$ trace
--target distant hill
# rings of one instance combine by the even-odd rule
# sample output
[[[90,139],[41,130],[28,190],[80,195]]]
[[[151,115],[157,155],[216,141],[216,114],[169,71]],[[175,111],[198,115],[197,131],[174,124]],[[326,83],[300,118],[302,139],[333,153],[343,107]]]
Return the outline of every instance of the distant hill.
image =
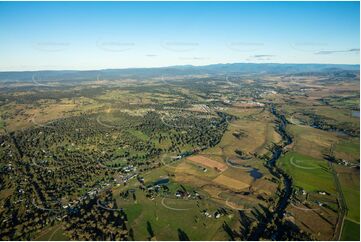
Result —
[[[279,74],[310,73],[330,72],[351,71],[360,71],[360,65],[324,64],[283,64],[267,63],[263,64],[249,63],[234,63],[232,64],[215,64],[203,66],[193,66],[189,65],[181,66],[176,66],[153,68],[138,68],[116,69],[110,69],[83,71],[70,70],[50,71],[52,70],[38,71],[26,71],[0,72],[0,81],[32,81],[34,77],[39,81],[55,81],[67,80],[71,81],[96,80],[98,76],[101,79],[115,79],[121,77],[139,78],[154,77],[163,75],[167,76],[176,75],[185,75],[208,74],[220,75],[225,74],[239,73],[246,74]]]

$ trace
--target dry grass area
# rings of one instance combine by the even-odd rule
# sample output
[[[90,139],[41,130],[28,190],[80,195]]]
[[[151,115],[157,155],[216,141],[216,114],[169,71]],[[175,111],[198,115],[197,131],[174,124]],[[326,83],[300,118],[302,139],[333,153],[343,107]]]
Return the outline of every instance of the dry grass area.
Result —
[[[206,166],[210,168],[215,169],[221,172],[222,172],[227,169],[227,165],[223,163],[210,159],[204,156],[198,155],[194,156],[191,156],[187,158],[189,160],[200,165]]]
[[[288,210],[292,215],[295,220],[296,225],[298,225],[301,229],[305,231],[313,234],[316,240],[332,240],[333,235],[334,231],[334,227],[337,221],[337,214],[328,209],[322,208],[321,206],[319,210],[304,210],[290,206],[289,206]],[[301,208],[306,208],[301,206],[300,204]]]
[[[32,126],[39,125],[43,125],[54,120],[71,116],[78,115],[81,113],[93,113],[98,111],[104,106],[100,104],[93,100],[88,98],[81,97],[73,100],[67,99],[63,99],[56,102],[48,100],[43,99],[34,104],[15,104],[13,103],[9,104],[5,107],[7,111],[3,113],[6,118],[4,120],[6,127],[9,131],[13,131],[24,128],[28,128]]]
[[[259,114],[263,109],[264,108],[255,108],[249,109],[233,107],[230,107],[226,109],[225,112],[226,113],[237,116],[237,117],[241,118],[249,116],[254,116]]]
[[[222,174],[223,175],[220,175],[212,181],[220,185],[226,186],[227,187],[233,190],[238,191],[243,190],[249,187],[250,185],[245,182],[238,180],[235,179]]]
[[[242,169],[238,169],[230,167],[227,170],[221,174],[225,176],[226,176],[235,180],[241,181],[244,183],[249,185],[249,186],[253,183],[253,179],[248,171],[249,170]]]
[[[265,179],[258,179],[252,183],[252,188],[256,195],[257,194],[266,194],[267,196],[271,196],[276,193],[277,187],[278,185],[275,183]]]
[[[40,124],[44,124],[52,120],[58,119],[64,117],[64,113],[71,111],[75,108],[76,104],[61,104],[59,105],[55,104],[53,105],[49,105],[45,108],[33,108],[26,105],[18,105],[14,108],[17,110],[16,115],[12,116],[12,118],[6,120],[7,128],[11,131],[36,125]]]
[[[194,176],[193,174],[183,173],[176,173],[175,177],[175,181],[181,184],[187,184],[191,185],[195,187],[201,187],[210,184],[211,182],[208,178],[204,177]]]
[[[313,157],[319,159],[323,159],[323,155],[329,150],[332,144],[336,144],[338,142],[339,138],[333,133],[314,128],[307,126],[292,125],[288,125],[287,128],[294,137],[293,147],[296,152]]]
[[[178,173],[184,173],[191,174],[197,176],[213,178],[217,176],[218,174],[218,172],[213,169],[210,169],[205,172],[201,169],[206,166],[201,166],[197,164],[199,163],[195,163],[184,161],[185,162],[181,162],[175,169],[175,172]]]
[[[258,153],[259,154],[264,154],[268,152],[267,147],[273,143],[278,143],[282,140],[280,136],[274,129],[274,124],[265,122],[258,121],[238,120],[231,123],[228,129],[222,138],[220,143],[215,147],[209,149],[203,153],[222,155],[229,158],[237,158],[236,155],[235,150],[238,149],[248,154]],[[233,134],[237,132],[241,132],[244,133],[244,136],[237,138]]]

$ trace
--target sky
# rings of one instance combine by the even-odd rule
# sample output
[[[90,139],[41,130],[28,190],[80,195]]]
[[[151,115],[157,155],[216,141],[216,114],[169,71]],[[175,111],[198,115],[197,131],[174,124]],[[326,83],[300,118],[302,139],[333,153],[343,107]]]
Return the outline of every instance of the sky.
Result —
[[[359,64],[360,54],[360,9],[359,2],[0,2],[0,71],[29,70],[83,70],[137,67],[154,67],[178,65],[203,65],[221,63],[309,63]]]

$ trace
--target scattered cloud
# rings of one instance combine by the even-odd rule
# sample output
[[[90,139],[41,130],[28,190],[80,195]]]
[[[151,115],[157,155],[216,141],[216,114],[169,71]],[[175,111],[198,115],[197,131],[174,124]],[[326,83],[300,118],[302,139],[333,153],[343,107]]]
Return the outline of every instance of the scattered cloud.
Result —
[[[181,57],[178,59],[185,60],[205,60],[210,58],[207,57]]]
[[[267,58],[274,57],[274,55],[268,55],[265,54],[261,55],[254,55],[250,57],[257,58]]]
[[[352,48],[354,49],[342,50],[325,50],[316,52],[315,54],[320,55],[326,55],[338,53],[359,53],[360,51],[360,49],[358,48]]]
[[[268,61],[272,59],[274,56],[275,58],[275,55],[265,54],[259,54],[255,55],[252,55],[247,58],[247,61]]]

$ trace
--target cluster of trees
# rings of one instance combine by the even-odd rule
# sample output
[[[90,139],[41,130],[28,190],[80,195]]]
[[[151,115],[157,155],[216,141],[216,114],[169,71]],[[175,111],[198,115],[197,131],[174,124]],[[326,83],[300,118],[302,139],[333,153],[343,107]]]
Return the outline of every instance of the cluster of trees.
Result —
[[[105,201],[114,203],[115,205],[111,211],[98,206],[98,198],[94,198],[89,200],[85,200],[79,204],[78,209],[74,212],[68,215],[64,220],[66,235],[72,240],[128,240],[129,235],[127,226],[128,218],[124,211],[120,210],[116,210],[116,204],[113,200],[111,190],[105,194]]]
[[[360,135],[360,131],[359,126],[355,126],[353,123],[349,122],[339,122],[336,120],[325,117],[317,114],[311,111],[305,111],[302,114],[306,116],[310,119],[306,122],[311,126],[320,129],[328,131],[338,131],[354,137],[358,137]]]
[[[138,167],[138,172],[161,166],[158,157],[164,152],[184,152],[183,146],[190,145],[195,148],[214,146],[219,142],[227,126],[226,120],[229,116],[220,112],[216,118],[210,119],[189,115],[186,120],[179,120],[179,128],[173,128],[162,123],[159,114],[151,112],[141,118],[120,113],[113,116],[111,127],[104,126],[97,121],[97,115],[85,115],[61,119],[44,126],[36,127],[2,136],[0,140],[1,150],[1,190],[9,189],[11,194],[5,199],[4,208],[0,213],[4,219],[0,224],[3,239],[31,239],[36,232],[60,220],[65,221],[65,229],[70,238],[77,240],[91,240],[106,239],[118,240],[127,239],[126,215],[120,212],[100,211],[96,204],[96,198],[89,198],[83,195],[90,191],[98,191],[102,186],[114,184],[114,175],[118,170],[106,169],[105,163],[122,157],[127,161],[127,165],[132,164]],[[170,147],[162,148],[157,148],[154,141],[161,142],[165,139],[170,139]],[[146,135],[147,139],[137,137],[130,130],[140,131]],[[185,132],[182,128],[183,121],[194,125]],[[78,209],[63,209],[70,204]],[[120,153],[115,152],[120,147],[127,151]]]

